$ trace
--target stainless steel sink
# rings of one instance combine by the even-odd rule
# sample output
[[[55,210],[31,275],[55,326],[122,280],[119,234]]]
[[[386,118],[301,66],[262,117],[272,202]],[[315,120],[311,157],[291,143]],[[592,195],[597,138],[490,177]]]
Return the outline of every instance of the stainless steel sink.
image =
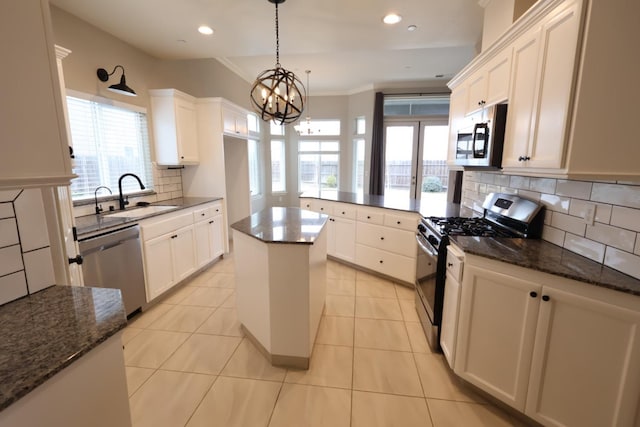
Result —
[[[135,208],[129,210],[121,211],[114,213],[107,214],[106,216],[110,217],[131,218],[140,218],[149,215],[172,210],[178,209],[178,206],[158,205],[153,205],[155,206],[150,206]]]

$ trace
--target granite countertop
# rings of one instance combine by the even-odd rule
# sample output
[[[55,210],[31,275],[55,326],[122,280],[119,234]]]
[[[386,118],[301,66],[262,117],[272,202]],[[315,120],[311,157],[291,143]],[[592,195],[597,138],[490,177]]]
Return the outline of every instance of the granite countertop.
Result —
[[[317,238],[328,218],[327,215],[297,208],[285,207],[273,207],[256,213],[237,222],[231,225],[233,229],[267,243],[304,244],[313,244]]]
[[[334,201],[372,207],[391,209],[417,213],[424,217],[430,216],[445,217],[459,216],[460,208],[459,204],[443,202],[444,203],[437,203],[408,198],[404,199],[386,198],[382,196],[337,191],[321,191],[319,192],[307,192],[303,193],[298,197],[305,198],[314,198],[323,200]]]
[[[640,280],[634,278],[625,274],[558,246],[540,239],[498,238],[459,236],[450,236],[451,241],[467,253],[501,261],[523,267],[536,270],[603,287],[640,296]]]
[[[131,218],[116,217],[109,214],[122,211],[107,212],[103,214],[99,215],[92,214],[75,218],[77,230],[79,237],[88,237],[88,235],[112,229],[121,228],[132,226],[144,219],[182,209],[188,208],[223,199],[220,197],[185,197],[172,199],[159,202],[151,203],[150,206],[174,206],[175,209],[148,214],[143,217]],[[141,207],[134,206],[125,210],[132,211]]]
[[[36,293],[6,304],[0,307],[0,410],[4,409],[37,387],[126,326],[127,321],[120,290],[116,289],[62,286],[53,286]]]

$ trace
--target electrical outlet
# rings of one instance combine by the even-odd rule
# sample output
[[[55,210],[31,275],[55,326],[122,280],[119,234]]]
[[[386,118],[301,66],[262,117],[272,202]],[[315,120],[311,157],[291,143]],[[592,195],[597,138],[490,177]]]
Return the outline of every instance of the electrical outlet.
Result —
[[[584,220],[584,222],[588,225],[593,225],[595,220],[595,217],[596,205],[591,203],[587,203],[585,207]]]

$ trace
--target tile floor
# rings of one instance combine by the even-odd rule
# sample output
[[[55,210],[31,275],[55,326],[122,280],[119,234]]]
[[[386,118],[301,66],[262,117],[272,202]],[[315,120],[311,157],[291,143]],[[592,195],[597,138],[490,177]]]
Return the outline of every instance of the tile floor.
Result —
[[[133,427],[223,426],[370,427],[510,426],[522,424],[465,387],[449,372],[441,355],[430,352],[415,312],[412,290],[332,261],[327,264],[327,299],[309,369],[305,371],[272,367],[243,334],[236,316],[234,289],[234,266],[233,255],[221,260],[132,321],[124,332],[125,359]]]

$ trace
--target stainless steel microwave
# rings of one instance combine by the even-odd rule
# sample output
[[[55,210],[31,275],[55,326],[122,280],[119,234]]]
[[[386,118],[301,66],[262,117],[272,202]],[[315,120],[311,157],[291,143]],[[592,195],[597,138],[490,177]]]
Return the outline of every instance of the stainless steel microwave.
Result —
[[[470,167],[501,168],[505,132],[505,128],[507,112],[507,104],[498,104],[484,109],[468,120],[466,126],[458,130],[457,135],[455,164],[461,166]]]

